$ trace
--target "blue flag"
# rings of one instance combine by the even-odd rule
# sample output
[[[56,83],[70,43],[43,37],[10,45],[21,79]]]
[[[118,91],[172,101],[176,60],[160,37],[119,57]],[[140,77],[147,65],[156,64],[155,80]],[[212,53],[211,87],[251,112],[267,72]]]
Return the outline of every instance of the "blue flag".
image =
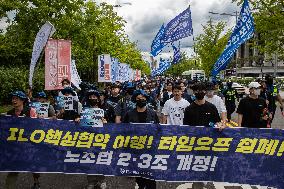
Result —
[[[152,76],[160,75],[166,71],[171,65],[171,61],[169,60],[164,59],[160,58],[159,68],[155,70],[152,72]]]
[[[193,34],[192,22],[191,15],[190,7],[189,7],[173,19],[166,25],[163,40],[164,43],[167,43],[179,40],[180,39],[190,36]]]
[[[162,50],[162,49],[165,45],[165,44],[161,42],[163,41],[161,41],[164,35],[165,29],[164,24],[163,24],[160,29],[152,43],[151,48],[151,53],[154,57],[158,55]]]
[[[179,44],[179,48],[175,47],[173,43],[172,45],[174,52],[172,64],[177,64],[181,59],[180,45]]]
[[[225,69],[228,64],[236,51],[239,47],[242,44],[249,39],[254,35],[254,21],[249,7],[248,0],[245,0],[242,7],[238,21],[237,25],[236,25],[232,34],[224,51],[219,58],[215,64],[211,73],[214,78],[221,70]]]

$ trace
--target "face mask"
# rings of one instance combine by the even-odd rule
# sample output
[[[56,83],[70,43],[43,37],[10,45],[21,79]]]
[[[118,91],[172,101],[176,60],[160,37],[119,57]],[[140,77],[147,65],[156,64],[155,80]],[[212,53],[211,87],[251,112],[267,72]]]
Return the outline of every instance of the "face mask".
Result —
[[[147,102],[146,100],[137,100],[136,105],[140,108],[142,108],[146,106]]]
[[[97,106],[99,104],[99,100],[97,99],[89,99],[89,104],[92,106]]]
[[[254,94],[259,96],[261,91],[260,89],[255,89],[254,92]]]
[[[68,85],[67,83],[67,85],[63,85],[63,88],[71,87]]]
[[[204,92],[198,92],[200,93],[195,93],[195,96],[197,100],[202,100],[204,98],[205,94]]]

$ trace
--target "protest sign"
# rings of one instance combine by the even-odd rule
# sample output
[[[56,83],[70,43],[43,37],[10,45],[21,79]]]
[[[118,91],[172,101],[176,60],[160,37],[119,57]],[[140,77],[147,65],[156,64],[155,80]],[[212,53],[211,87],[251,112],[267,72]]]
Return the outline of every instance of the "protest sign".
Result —
[[[103,123],[102,120],[104,117],[104,110],[99,108],[86,108],[81,111],[80,125],[83,126],[99,127],[103,127]]]
[[[67,40],[59,40],[49,39],[46,46],[45,53],[45,90],[54,90],[63,89],[61,83],[63,79],[67,79],[71,82],[71,41]]]

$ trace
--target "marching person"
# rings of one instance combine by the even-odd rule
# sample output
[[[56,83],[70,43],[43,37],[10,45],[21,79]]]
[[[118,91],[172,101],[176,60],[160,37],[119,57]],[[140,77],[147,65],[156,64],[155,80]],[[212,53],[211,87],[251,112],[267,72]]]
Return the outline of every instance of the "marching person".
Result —
[[[188,106],[185,110],[184,114],[183,125],[196,126],[214,127],[219,128],[219,130],[226,128],[226,124],[222,123],[217,109],[214,105],[209,102],[206,101],[204,97],[205,97],[207,88],[205,84],[200,82],[199,82],[197,83],[196,83],[191,87],[196,98],[196,100]],[[205,184],[206,183],[200,182],[194,182],[192,186],[193,189],[202,189]]]
[[[48,117],[51,118],[56,118],[56,115],[54,107],[48,102],[48,99],[46,93],[42,91],[43,92],[39,92],[35,95],[35,99],[37,102],[44,103],[49,103],[48,112]]]
[[[111,86],[111,90],[110,94],[111,93],[108,99],[107,98],[107,103],[110,104],[115,110],[115,108],[119,101],[121,97],[120,94],[120,86],[118,84],[114,84]]]
[[[23,91],[16,91],[14,92],[13,92],[11,96],[12,96],[11,102],[12,102],[13,109],[9,110],[6,115],[17,116],[15,117],[22,116],[34,118],[37,118],[36,110],[35,109],[28,106],[28,98]],[[6,178],[5,185],[6,189],[16,189],[16,184],[19,172],[9,172]],[[36,173],[33,173],[34,184],[32,188],[33,189],[40,189],[40,185],[39,180],[40,175]]]
[[[100,108],[100,95],[98,91],[93,90],[89,90],[87,93],[86,100],[86,106],[83,108]],[[105,178],[105,176],[103,175],[87,175],[87,178],[88,184],[86,188],[87,189],[100,189],[102,188],[102,184]],[[106,116],[106,112],[103,113],[105,114],[103,119],[103,123],[107,123],[107,119],[108,119]]]
[[[205,100],[208,102],[212,103],[217,108],[218,112],[221,117],[221,121],[225,124],[227,121],[227,111],[224,102],[221,97],[220,97],[215,94],[214,93],[214,84],[210,82],[208,83],[207,84],[207,91],[205,96]]]
[[[197,126],[216,127],[220,129],[220,130],[226,128],[226,126],[223,122],[222,124],[221,121],[217,108],[211,103],[206,101],[204,97],[205,97],[206,93],[206,85],[200,82],[193,85],[192,88],[196,98],[196,100],[185,109],[183,123],[184,125]]]
[[[58,118],[60,119],[69,120],[73,120],[78,121],[80,117],[80,114],[82,110],[82,104],[74,99],[74,98],[76,94],[72,88],[70,87],[66,87],[61,91],[64,96],[67,97],[73,97],[73,110],[64,110],[64,108],[61,108],[60,113],[59,111]]]
[[[66,88],[71,88],[73,89],[74,96],[73,94],[74,97],[75,102],[76,101],[80,101],[79,100],[78,96],[76,92],[72,87],[71,84],[70,80],[66,78],[61,81],[61,84],[64,90]],[[64,94],[62,94],[62,90],[61,92],[60,90],[58,96],[64,96]]]
[[[265,87],[264,85],[266,93],[268,102],[268,110],[269,110],[271,114],[270,123],[271,124],[274,118],[276,110],[277,107],[276,102],[279,102],[281,110],[283,111],[284,106],[282,98],[280,94],[279,95],[279,90],[277,86],[275,85],[274,84],[273,77],[270,75],[266,75],[265,80],[265,85],[266,83]]]
[[[136,104],[136,108],[131,110],[127,112],[124,119],[123,120],[124,123],[159,123],[159,120],[157,115],[155,111],[150,108],[145,105],[147,105],[147,101],[149,97],[143,90],[136,90],[133,94],[132,99]],[[137,185],[138,183],[139,189],[156,189],[156,182],[153,180],[137,177],[136,180]]]
[[[236,105],[235,103],[236,99],[239,100],[237,91],[235,90],[237,89],[232,88],[232,82],[227,82],[227,87],[223,92],[223,93],[225,100],[225,106],[226,106],[228,122],[232,121],[231,120],[231,116],[235,110],[236,109]]]
[[[185,108],[189,106],[190,104],[188,101],[183,98],[182,97],[183,91],[181,86],[179,85],[175,85],[173,88],[173,93],[174,97],[166,101],[162,110],[163,118],[162,117],[162,122],[163,124],[176,125],[181,125],[183,124],[184,112]]]
[[[100,104],[99,107],[104,110],[105,114],[106,121],[109,123],[115,123],[115,111],[113,107],[109,104],[106,102],[107,96],[105,92],[100,92],[99,95],[99,100]]]
[[[120,99],[116,107],[115,108],[115,123],[120,123],[122,122],[122,118],[126,115],[127,111],[131,110],[131,109],[135,108],[135,103],[133,103],[131,99],[132,97],[133,92],[135,88],[136,87],[132,84],[134,83],[128,83],[126,87],[125,96]]]
[[[238,117],[238,125],[242,127],[257,128],[266,128],[268,123],[269,115],[267,104],[264,98],[259,98],[261,85],[257,82],[251,82],[248,86],[250,95],[246,97],[242,99],[241,98],[239,105],[237,109]]]
[[[168,82],[166,86],[166,92],[164,92],[162,96],[162,100],[160,105],[163,107],[166,101],[173,97],[172,90],[172,82]]]

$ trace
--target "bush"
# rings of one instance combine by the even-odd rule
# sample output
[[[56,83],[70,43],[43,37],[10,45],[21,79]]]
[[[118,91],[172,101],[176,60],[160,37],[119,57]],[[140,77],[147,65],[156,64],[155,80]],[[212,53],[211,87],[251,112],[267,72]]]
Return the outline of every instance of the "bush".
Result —
[[[0,104],[9,104],[11,101],[9,94],[14,91],[17,90],[27,91],[28,87],[29,68],[25,67],[13,67],[15,68],[0,67],[0,89],[1,93],[0,98]],[[43,68],[39,68],[35,70],[35,72],[33,80],[33,91],[40,91],[44,89],[44,70]]]

